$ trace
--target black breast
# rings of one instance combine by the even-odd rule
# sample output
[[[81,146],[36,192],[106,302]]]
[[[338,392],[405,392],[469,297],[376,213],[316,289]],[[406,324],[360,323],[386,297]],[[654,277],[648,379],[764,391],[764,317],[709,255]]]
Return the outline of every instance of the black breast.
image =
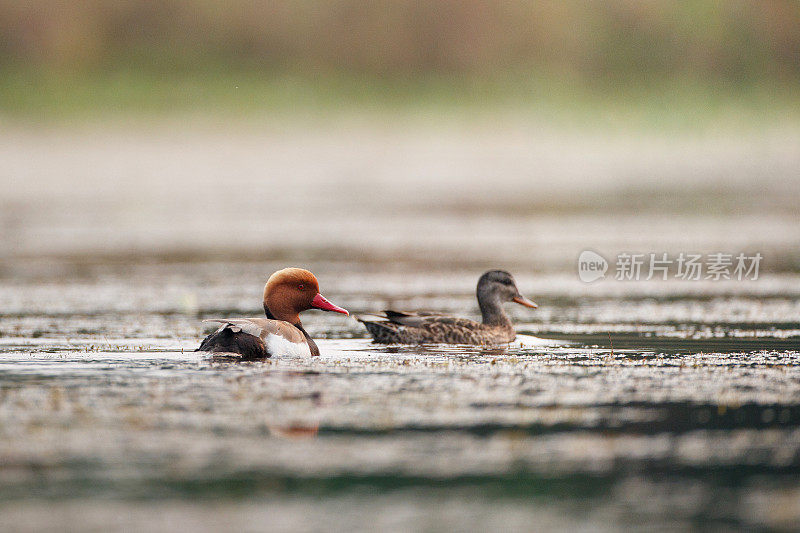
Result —
[[[261,359],[271,357],[267,351],[264,342],[258,337],[242,332],[235,332],[226,327],[208,335],[202,342],[197,351],[217,352],[234,353],[239,354],[246,359]]]

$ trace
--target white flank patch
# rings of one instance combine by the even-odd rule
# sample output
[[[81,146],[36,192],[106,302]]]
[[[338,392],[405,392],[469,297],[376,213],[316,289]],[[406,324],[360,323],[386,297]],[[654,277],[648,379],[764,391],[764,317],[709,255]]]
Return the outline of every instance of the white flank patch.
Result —
[[[565,346],[571,344],[569,341],[564,341],[549,339],[543,339],[534,336],[518,334],[514,340],[508,346],[520,348],[532,347],[551,346]]]
[[[268,334],[264,340],[267,351],[271,356],[286,357],[286,356],[309,357],[311,356],[310,348],[306,342],[298,343],[294,343],[279,335],[272,334]]]

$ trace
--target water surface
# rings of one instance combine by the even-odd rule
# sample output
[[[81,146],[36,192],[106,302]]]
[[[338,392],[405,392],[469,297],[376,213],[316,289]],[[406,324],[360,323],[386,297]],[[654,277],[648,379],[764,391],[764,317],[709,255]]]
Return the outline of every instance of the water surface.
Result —
[[[312,134],[294,130],[216,132],[20,132],[0,134],[6,186],[0,198],[0,513],[13,530],[245,529],[304,530],[585,529],[791,527],[800,519],[800,239],[795,213],[800,163],[796,133],[681,139],[561,135],[524,128],[431,129],[421,132],[362,126]],[[263,283],[270,272],[294,264],[315,271],[327,298],[357,314],[392,307],[478,316],[473,287],[486,268],[507,268],[540,309],[509,308],[521,337],[501,347],[383,346],[372,344],[355,319],[311,311],[303,319],[323,352],[320,358],[245,362],[193,352],[214,316],[258,316]],[[586,248],[612,257],[619,252],[761,252],[766,258],[757,281],[579,281],[576,258]]]

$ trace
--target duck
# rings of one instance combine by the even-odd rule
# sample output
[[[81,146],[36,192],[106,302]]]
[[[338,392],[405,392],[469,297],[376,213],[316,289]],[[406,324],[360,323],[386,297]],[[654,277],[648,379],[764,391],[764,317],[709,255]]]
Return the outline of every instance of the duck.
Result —
[[[319,348],[303,327],[299,315],[303,311],[314,309],[350,315],[347,310],[332,303],[320,294],[318,279],[310,271],[300,268],[292,267],[276,271],[267,279],[263,294],[263,306],[266,318],[212,318],[203,321],[222,324],[219,328],[204,339],[196,351],[239,354],[243,359],[261,359],[277,356],[320,356]]]
[[[358,320],[364,325],[375,342],[387,344],[418,344],[431,343],[454,344],[491,345],[510,343],[516,338],[516,332],[510,319],[503,308],[504,303],[513,302],[535,310],[538,305],[521,294],[512,275],[508,272],[501,270],[491,270],[483,274],[478,280],[476,294],[482,317],[482,322],[432,313],[413,313],[401,311],[387,310],[377,316],[379,320],[368,320],[358,316]]]

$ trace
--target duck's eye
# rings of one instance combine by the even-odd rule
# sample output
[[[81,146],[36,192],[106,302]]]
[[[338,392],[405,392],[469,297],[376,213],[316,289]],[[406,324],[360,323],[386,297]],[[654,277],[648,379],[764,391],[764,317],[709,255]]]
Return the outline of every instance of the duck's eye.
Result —
[[[299,284],[297,288],[300,290],[304,290],[305,286],[304,284]]]

